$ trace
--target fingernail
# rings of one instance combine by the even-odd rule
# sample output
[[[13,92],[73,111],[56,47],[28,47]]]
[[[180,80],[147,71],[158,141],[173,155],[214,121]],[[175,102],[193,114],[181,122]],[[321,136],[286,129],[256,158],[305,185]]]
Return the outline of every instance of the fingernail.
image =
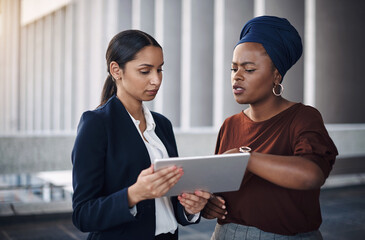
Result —
[[[222,219],[225,219],[227,217],[223,216]]]
[[[222,209],[226,209],[226,206],[224,205],[222,205]]]

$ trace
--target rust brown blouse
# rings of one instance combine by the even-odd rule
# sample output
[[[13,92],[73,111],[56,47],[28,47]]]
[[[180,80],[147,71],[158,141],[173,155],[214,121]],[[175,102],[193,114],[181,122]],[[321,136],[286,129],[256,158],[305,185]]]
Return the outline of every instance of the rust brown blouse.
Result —
[[[327,179],[331,170],[338,152],[325,127],[321,115],[315,108],[298,103],[269,119],[262,122],[254,122],[242,112],[226,119],[221,128],[217,139],[216,154],[220,154],[230,149],[245,146],[251,147],[252,151],[269,154],[302,156],[318,164]],[[226,200],[228,214],[226,220],[218,220],[219,224],[234,223],[257,227],[264,231],[286,235],[290,235],[317,230],[322,222],[319,199],[320,190],[294,190],[281,187],[263,179],[246,170],[241,187],[238,191],[218,194]]]

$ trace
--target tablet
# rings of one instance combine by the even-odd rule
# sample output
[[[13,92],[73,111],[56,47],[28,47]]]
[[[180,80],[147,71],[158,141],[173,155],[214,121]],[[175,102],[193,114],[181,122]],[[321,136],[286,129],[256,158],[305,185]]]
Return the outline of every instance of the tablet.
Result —
[[[184,174],[175,186],[170,189],[165,195],[168,196],[174,196],[179,195],[184,192],[191,193],[197,190],[201,190],[213,193],[220,192],[237,191],[240,187],[246,168],[250,154],[248,153],[237,153],[233,154],[228,154],[192,157],[176,157],[172,158],[156,159],[154,163],[155,172],[163,168],[175,165],[175,166],[183,168]]]

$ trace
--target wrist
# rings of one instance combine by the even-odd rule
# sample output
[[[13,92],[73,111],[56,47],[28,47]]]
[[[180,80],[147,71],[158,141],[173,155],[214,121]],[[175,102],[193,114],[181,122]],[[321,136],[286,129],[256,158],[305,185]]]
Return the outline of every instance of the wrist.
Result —
[[[184,206],[184,212],[186,216],[191,215],[186,209]]]
[[[259,166],[257,166],[258,162],[257,161],[257,156],[261,154],[256,152],[251,152],[250,155],[250,157],[248,161],[246,169],[255,174],[257,174],[256,171]]]
[[[128,204],[130,208],[134,206],[140,201],[138,197],[138,195],[135,189],[135,186],[133,185],[128,188]]]

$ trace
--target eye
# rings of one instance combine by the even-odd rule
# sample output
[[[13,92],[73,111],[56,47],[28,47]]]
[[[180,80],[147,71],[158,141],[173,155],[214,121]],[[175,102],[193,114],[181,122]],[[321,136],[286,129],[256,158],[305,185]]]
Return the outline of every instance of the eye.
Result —
[[[162,69],[157,69],[157,72],[160,73],[164,70]]]
[[[245,69],[245,71],[249,73],[253,73],[256,69]]]
[[[140,72],[141,74],[146,75],[150,73],[150,71],[148,70],[142,70],[144,71],[141,70]]]
[[[239,70],[236,68],[231,68],[231,72],[237,72]]]

